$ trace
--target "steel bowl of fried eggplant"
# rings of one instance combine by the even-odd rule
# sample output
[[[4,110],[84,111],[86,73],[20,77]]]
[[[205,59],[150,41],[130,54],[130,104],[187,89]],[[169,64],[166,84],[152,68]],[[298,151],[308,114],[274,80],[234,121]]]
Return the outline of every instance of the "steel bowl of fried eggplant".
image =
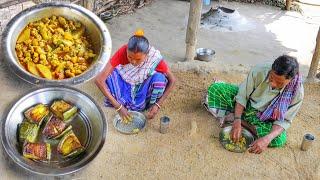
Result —
[[[12,160],[24,169],[31,172],[38,174],[55,176],[73,173],[79,170],[95,158],[101,149],[104,143],[107,130],[107,125],[105,117],[102,111],[95,101],[88,95],[74,88],[63,86],[52,86],[44,88],[36,89],[26,94],[13,104],[2,123],[2,134],[1,138],[4,149]]]

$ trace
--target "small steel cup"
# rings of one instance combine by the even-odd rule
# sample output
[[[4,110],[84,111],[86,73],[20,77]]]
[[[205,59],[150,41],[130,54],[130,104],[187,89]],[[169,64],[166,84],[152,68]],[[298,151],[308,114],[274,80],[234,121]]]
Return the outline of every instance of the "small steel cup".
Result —
[[[315,137],[311,134],[305,134],[302,141],[301,148],[302,151],[306,151],[311,148],[312,144],[312,143],[315,139]]]
[[[164,134],[168,132],[170,120],[170,118],[166,116],[164,116],[160,118],[160,133]]]

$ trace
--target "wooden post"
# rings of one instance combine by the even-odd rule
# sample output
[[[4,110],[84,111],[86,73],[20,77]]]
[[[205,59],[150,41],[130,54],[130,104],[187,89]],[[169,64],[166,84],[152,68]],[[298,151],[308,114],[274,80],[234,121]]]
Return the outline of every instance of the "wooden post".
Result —
[[[290,11],[291,4],[292,0],[286,0],[286,10],[289,11]]]
[[[185,60],[188,61],[193,60],[195,56],[196,47],[197,39],[197,33],[199,28],[201,16],[202,2],[202,0],[191,0],[190,3],[189,15],[187,28],[186,39],[186,49]]]
[[[320,26],[319,28],[316,40],[316,44],[313,56],[312,61],[310,65],[309,73],[308,74],[307,79],[312,80],[314,80],[317,72],[318,66],[319,68],[320,52]]]
[[[91,11],[95,10],[94,9],[95,0],[84,0],[84,7]]]

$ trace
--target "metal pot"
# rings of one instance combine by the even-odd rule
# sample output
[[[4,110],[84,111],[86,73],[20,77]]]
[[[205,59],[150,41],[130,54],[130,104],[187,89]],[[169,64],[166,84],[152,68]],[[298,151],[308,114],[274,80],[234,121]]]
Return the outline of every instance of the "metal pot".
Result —
[[[106,119],[103,112],[94,100],[88,95],[74,88],[63,86],[52,86],[50,87],[33,90],[26,94],[15,103],[7,114],[6,118],[2,120],[2,130],[1,138],[4,149],[14,162],[26,170],[37,174],[54,176],[70,174],[79,170],[94,159],[102,148],[103,147],[107,131],[107,126]],[[23,157],[21,153],[21,146],[18,144],[17,129],[18,124],[22,122],[24,118],[23,113],[26,109],[38,103],[50,104],[57,99],[63,99],[75,105],[80,109],[78,113],[71,122],[72,128],[74,132],[78,137],[81,143],[85,148],[85,152],[74,159],[54,159],[49,162],[36,162]]]
[[[8,64],[11,70],[22,79],[30,83],[34,84],[57,85],[73,85],[82,83],[93,78],[104,68],[110,57],[112,44],[110,34],[104,23],[92,12],[78,5],[60,2],[55,2],[51,3],[43,3],[24,10],[11,19],[4,31],[2,40],[4,59]],[[78,76],[71,78],[60,80],[51,80],[35,76],[30,73],[21,66],[18,60],[15,50],[16,41],[19,35],[28,23],[47,17],[52,16],[52,15],[63,16],[69,19],[79,21],[86,27],[86,31],[90,38],[92,43],[94,52],[98,55],[97,59],[92,64],[85,72]]]
[[[198,48],[196,51],[197,56],[196,58],[197,60],[206,61],[208,62],[212,60],[214,55],[215,55],[215,51],[211,49],[205,48]]]

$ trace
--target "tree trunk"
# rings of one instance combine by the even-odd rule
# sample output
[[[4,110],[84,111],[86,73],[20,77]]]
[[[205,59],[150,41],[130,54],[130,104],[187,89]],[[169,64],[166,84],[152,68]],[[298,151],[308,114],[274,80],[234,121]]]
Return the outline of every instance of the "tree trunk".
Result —
[[[315,78],[317,71],[318,67],[319,67],[320,51],[320,28],[319,26],[318,34],[317,34],[315,50],[313,56],[309,71],[307,78],[310,80],[316,79]]]
[[[190,2],[190,6],[188,22],[186,37],[186,51],[185,60],[188,61],[193,60],[195,56],[195,51],[197,40],[197,33],[199,28],[201,16],[202,2],[202,0],[191,0]]]
[[[291,4],[292,0],[286,0],[286,10],[289,11],[290,11]]]

